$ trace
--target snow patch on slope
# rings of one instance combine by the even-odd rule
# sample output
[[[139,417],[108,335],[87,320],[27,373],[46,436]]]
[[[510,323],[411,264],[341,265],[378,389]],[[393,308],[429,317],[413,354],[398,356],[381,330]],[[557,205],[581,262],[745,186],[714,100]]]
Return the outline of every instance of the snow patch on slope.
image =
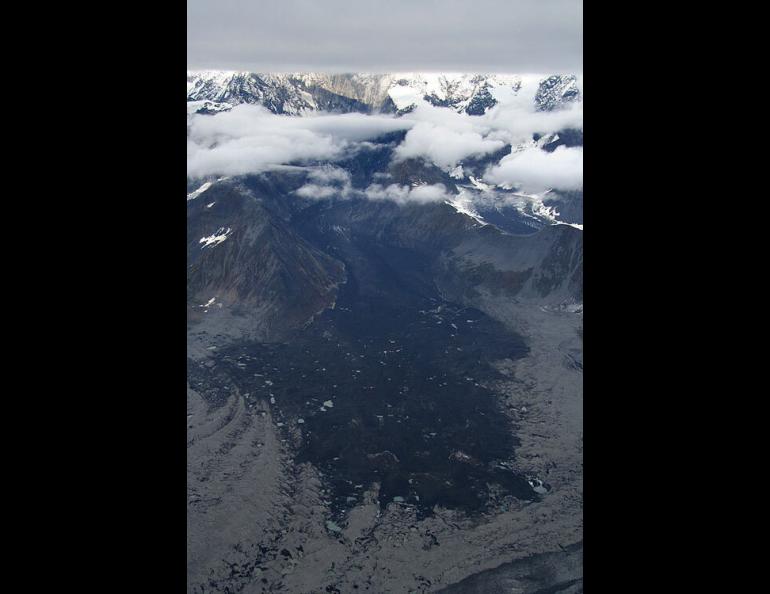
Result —
[[[474,205],[473,196],[469,193],[463,190],[461,190],[457,196],[451,199],[445,201],[445,203],[453,207],[457,212],[470,217],[483,226],[488,224],[478,213]]]
[[[402,86],[398,85],[393,87],[388,90],[388,94],[398,109],[401,110],[406,109],[416,104],[422,100],[423,94],[418,90],[408,86]]]
[[[187,201],[193,200],[209,189],[212,185],[211,181],[203,183],[198,189],[188,194],[187,195]]]
[[[231,228],[223,229],[225,228],[220,228],[217,232],[209,236],[201,238],[199,241],[203,245],[201,249],[211,246],[215,246],[225,241],[231,232]]]

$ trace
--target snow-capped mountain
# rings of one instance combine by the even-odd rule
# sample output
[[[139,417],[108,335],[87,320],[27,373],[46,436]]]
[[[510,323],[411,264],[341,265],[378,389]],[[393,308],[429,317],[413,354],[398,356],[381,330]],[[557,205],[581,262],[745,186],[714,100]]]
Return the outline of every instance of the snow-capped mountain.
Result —
[[[544,78],[539,82],[537,91],[534,100],[537,109],[543,111],[548,111],[556,109],[563,104],[581,99],[581,93],[578,82],[577,77],[573,75],[554,75]]]
[[[437,73],[343,74],[298,73],[294,74],[269,74],[228,71],[189,71],[187,79],[187,101],[193,103],[194,111],[209,113],[224,110],[241,103],[260,104],[276,114],[298,115],[310,111],[361,112],[405,112],[411,110],[418,100],[423,99],[436,106],[446,107],[473,115],[480,115],[496,104],[516,96],[529,97],[537,110],[552,110],[572,101],[580,100],[582,94],[578,78],[573,75],[524,75]]]

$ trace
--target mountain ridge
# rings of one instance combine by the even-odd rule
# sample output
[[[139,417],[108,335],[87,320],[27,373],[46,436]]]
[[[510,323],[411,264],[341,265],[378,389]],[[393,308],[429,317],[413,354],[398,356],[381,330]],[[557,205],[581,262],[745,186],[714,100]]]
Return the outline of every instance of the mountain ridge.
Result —
[[[573,74],[534,75],[504,74],[439,73],[335,74],[309,73],[266,74],[244,71],[187,70],[187,102],[202,102],[199,109],[211,110],[212,106],[206,107],[205,102],[213,103],[213,110],[217,111],[244,103],[262,105],[274,113],[296,115],[316,111],[379,113],[407,112],[420,98],[436,106],[447,107],[471,115],[480,115],[499,102],[520,94],[530,95],[536,110],[547,111],[557,109],[582,97],[582,80]]]

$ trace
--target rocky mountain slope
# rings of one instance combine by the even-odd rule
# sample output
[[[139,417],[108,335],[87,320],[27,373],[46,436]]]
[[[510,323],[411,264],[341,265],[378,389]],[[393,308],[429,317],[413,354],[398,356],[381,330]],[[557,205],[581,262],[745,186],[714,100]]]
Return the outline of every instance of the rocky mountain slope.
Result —
[[[259,177],[215,183],[196,200],[189,201],[188,216],[188,305],[191,321],[205,321],[213,317],[227,315],[229,322],[219,329],[235,336],[243,332],[256,339],[275,338],[283,336],[286,329],[302,325],[316,313],[334,304],[338,284],[344,280],[344,266],[337,260],[314,247],[293,230],[285,214],[276,207],[273,197],[286,191],[280,179]]]
[[[353,243],[361,248],[409,251],[425,262],[419,282],[427,286],[439,286],[460,301],[482,288],[496,292],[504,298],[553,305],[575,304],[582,302],[582,231],[567,225],[551,226],[516,211],[507,214],[508,223],[528,230],[526,235],[512,235],[463,211],[461,198],[467,190],[441,170],[416,159],[393,163],[362,154],[343,164],[367,181],[377,173],[388,175],[391,182],[412,187],[439,182],[457,198],[435,203],[400,205],[388,200],[376,201],[361,197],[321,200],[297,196],[297,190],[308,182],[309,170],[298,169],[225,179],[201,185],[205,189],[188,201],[188,306],[192,323],[227,317],[219,331],[263,340],[283,338],[334,302],[340,283],[346,282],[351,264],[339,256]],[[364,255],[368,269],[377,266],[369,254]],[[373,278],[373,287],[381,279]]]

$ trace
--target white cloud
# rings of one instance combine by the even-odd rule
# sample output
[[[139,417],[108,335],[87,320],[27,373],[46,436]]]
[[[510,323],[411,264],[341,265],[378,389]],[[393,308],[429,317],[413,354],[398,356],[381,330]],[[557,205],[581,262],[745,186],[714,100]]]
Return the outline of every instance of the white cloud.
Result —
[[[187,149],[187,162],[188,176],[195,178],[210,175],[238,175],[261,172],[279,165],[297,161],[338,159],[367,139],[372,139],[389,132],[407,129],[412,126],[412,122],[387,116],[369,116],[357,113],[347,114],[323,114],[304,117],[276,116],[261,106],[251,105],[238,105],[230,111],[214,115],[192,115],[190,122]]]
[[[534,112],[531,94],[508,97],[481,116],[472,116],[449,109],[433,106],[421,99],[414,110],[404,118],[414,123],[404,141],[396,148],[396,157],[400,159],[422,157],[443,168],[453,168],[461,161],[470,157],[488,154],[503,148],[507,144],[516,145],[531,142],[534,133],[543,135],[568,128],[583,129],[582,101],[561,110],[546,112]]]
[[[535,133],[543,135],[566,129],[583,129],[583,107],[582,102],[571,103],[563,109],[552,111],[535,111],[528,105],[520,101],[508,103],[496,105],[480,118],[485,126],[491,131],[488,137],[501,139],[510,144],[515,145],[530,140]]]
[[[327,165],[325,166],[311,169],[308,174],[308,178],[316,182],[323,183],[333,183],[350,184],[351,176],[349,172],[340,168]]]
[[[455,167],[458,162],[472,156],[487,154],[503,148],[504,142],[500,140],[491,140],[483,138],[479,133],[472,131],[464,132],[438,126],[432,123],[422,122],[415,125],[408,133],[403,143],[396,148],[396,156],[400,159],[423,157],[441,167]]]
[[[423,101],[410,113],[403,116],[352,114],[317,114],[301,117],[275,115],[261,106],[241,105],[217,115],[193,115],[190,119],[188,141],[188,174],[192,179],[213,175],[239,175],[255,173],[291,164],[312,161],[333,162],[372,144],[368,142],[392,131],[407,131],[405,138],[394,152],[394,159],[423,158],[448,171],[469,157],[492,153],[511,143],[515,150],[485,172],[484,181],[535,193],[551,188],[568,190],[582,188],[583,149],[560,147],[551,153],[540,150],[532,141],[533,133],[546,134],[569,128],[583,129],[582,101],[563,110],[549,112],[534,112],[530,97],[513,96],[495,106],[482,116],[473,116],[430,105]],[[295,192],[298,196],[315,198],[348,197],[354,193],[349,173],[337,167],[328,166],[309,168],[307,183]],[[443,199],[447,195],[444,186],[407,186],[372,184],[362,194],[372,199],[387,199],[402,203],[409,201],[425,202]]]
[[[340,168],[326,165],[328,166],[313,168],[308,171],[308,179],[314,183],[307,183],[294,192],[301,197],[319,199],[328,198],[334,196],[345,198],[351,194],[352,190],[350,173]]]
[[[517,187],[524,191],[535,193],[550,189],[574,190],[581,189],[583,184],[583,152],[582,147],[569,147],[559,146],[552,152],[547,152],[537,148],[529,148],[522,151],[510,154],[503,158],[499,164],[488,169],[484,176],[485,181],[500,185]]]
[[[395,152],[396,159],[402,159],[422,157],[444,168],[454,167],[458,161],[473,156],[486,154],[502,148],[505,144],[500,140],[483,138],[490,131],[479,118],[458,113],[451,109],[435,107],[420,99],[414,110],[404,118],[415,123]]]
[[[340,188],[329,186],[322,186],[315,184],[306,184],[296,190],[296,194],[302,197],[319,199],[326,198],[342,193]]]
[[[450,198],[446,188],[443,184],[423,185],[412,187],[405,185],[392,184],[387,186],[379,184],[372,184],[365,189],[364,194],[367,198],[374,200],[390,200],[400,204],[404,204],[408,202],[415,202],[422,203],[443,201]]]

